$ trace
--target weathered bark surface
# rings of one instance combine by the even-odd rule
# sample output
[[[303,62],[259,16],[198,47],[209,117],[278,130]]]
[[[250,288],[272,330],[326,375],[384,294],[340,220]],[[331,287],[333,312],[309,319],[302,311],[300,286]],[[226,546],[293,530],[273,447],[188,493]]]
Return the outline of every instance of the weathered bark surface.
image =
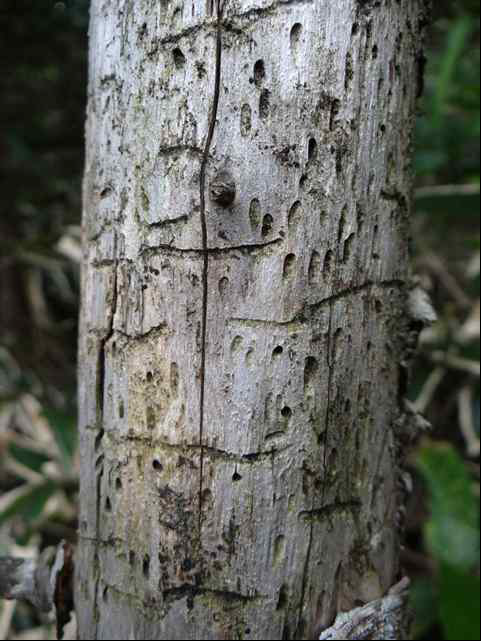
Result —
[[[219,22],[214,1],[93,0],[84,223],[85,257],[80,355],[81,501],[77,610],[81,639],[264,639],[315,638],[339,613],[384,596],[398,578],[398,469],[395,426],[399,421],[404,315],[407,276],[410,187],[407,162],[414,109],[422,23],[421,0],[228,0]],[[236,183],[236,201],[228,208],[215,204],[208,187],[219,171],[230,173]],[[214,109],[215,77],[220,70],[219,110]],[[211,114],[216,116],[212,145],[208,137]],[[216,52],[220,27],[222,56]]]

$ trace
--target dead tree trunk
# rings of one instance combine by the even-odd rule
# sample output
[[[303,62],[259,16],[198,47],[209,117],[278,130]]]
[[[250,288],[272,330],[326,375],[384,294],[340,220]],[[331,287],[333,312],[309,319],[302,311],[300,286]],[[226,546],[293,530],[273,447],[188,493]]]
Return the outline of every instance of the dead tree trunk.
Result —
[[[319,635],[340,613],[383,597],[399,579],[399,474],[395,428],[401,415],[404,311],[407,293],[410,181],[408,166],[423,22],[422,0],[227,0],[224,7],[208,1],[92,0],[90,74],[84,216],[85,247],[80,353],[81,505],[76,603],[81,639],[309,639]]]

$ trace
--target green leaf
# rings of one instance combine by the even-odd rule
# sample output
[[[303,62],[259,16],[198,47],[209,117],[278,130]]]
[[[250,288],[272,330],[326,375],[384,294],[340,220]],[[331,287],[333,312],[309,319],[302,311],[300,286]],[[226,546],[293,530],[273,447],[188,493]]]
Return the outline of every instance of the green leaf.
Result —
[[[28,522],[32,522],[39,518],[43,511],[47,502],[57,490],[57,486],[52,482],[46,482],[36,485],[27,485],[24,489],[0,514],[0,526],[13,517],[22,517]]]
[[[74,457],[77,445],[77,439],[76,422],[74,417],[66,412],[59,411],[53,408],[44,408],[43,415],[48,421],[58,447],[63,457],[63,462],[65,466],[70,466]]]
[[[8,450],[9,454],[19,463],[36,472],[40,472],[43,465],[50,460],[47,456],[27,448],[20,447],[12,443],[9,445]]]
[[[416,210],[420,212],[432,214],[436,216],[439,223],[439,217],[448,218],[464,216],[469,216],[478,219],[481,206],[480,192],[472,193],[467,192],[463,194],[461,190],[457,191],[454,188],[452,194],[442,192],[438,195],[434,192],[430,194],[421,192],[416,198]]]
[[[429,632],[439,621],[439,604],[437,591],[432,580],[424,579],[419,579],[414,582],[410,591],[411,608],[414,613],[415,619],[413,627],[413,637],[416,639],[421,638]]]
[[[479,536],[479,502],[474,490],[473,484],[463,460],[452,446],[445,444],[433,444],[422,448],[419,453],[417,465],[427,483],[431,497],[431,516],[425,527],[425,538],[430,551],[437,560],[465,571],[469,571],[478,566],[480,549]]]
[[[473,22],[470,17],[462,16],[456,22],[449,32],[446,45],[446,49],[442,59],[441,68],[437,80],[436,92],[433,105],[434,109],[433,120],[436,126],[440,126],[443,117],[446,104],[453,90],[453,78],[456,72],[457,66],[460,59],[466,46],[466,42],[473,29]]]
[[[480,639],[480,578],[447,564],[442,564],[440,574],[440,603],[441,617],[446,639],[451,640],[464,639],[468,641],[472,640],[476,641]]]

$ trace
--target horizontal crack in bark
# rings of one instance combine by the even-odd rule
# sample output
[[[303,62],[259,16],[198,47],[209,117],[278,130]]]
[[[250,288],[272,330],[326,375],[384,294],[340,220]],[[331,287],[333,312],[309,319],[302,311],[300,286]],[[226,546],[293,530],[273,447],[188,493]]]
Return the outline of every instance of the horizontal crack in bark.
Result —
[[[361,509],[362,505],[361,501],[357,500],[353,500],[351,501],[329,504],[323,507],[300,512],[299,517],[306,520],[322,520],[331,516],[337,513],[346,511],[353,512],[357,512]]]
[[[204,445],[204,453],[212,458],[222,459],[222,460],[239,464],[252,464],[279,455],[292,448],[291,444],[281,448],[273,448],[268,450],[244,454],[239,454],[232,452],[222,450]],[[153,448],[163,449],[185,454],[189,452],[201,452],[201,444],[174,444],[163,441],[157,441],[149,436],[145,437],[140,435],[123,435],[118,437],[112,432],[111,439],[116,443],[138,443],[141,445],[148,445]]]
[[[189,219],[189,215],[183,215],[175,218],[169,219],[165,219],[160,221],[152,222],[148,223],[147,227],[150,229],[162,228],[168,226],[180,223],[186,223]]]
[[[231,603],[238,602],[245,604],[267,599],[267,597],[262,595],[246,595],[241,593],[228,591],[229,590],[220,590],[205,588],[201,588],[187,584],[181,586],[164,590],[162,593],[164,600],[168,602],[176,601],[189,596],[193,597],[206,595],[215,597]]]
[[[270,17],[278,11],[294,5],[313,4],[313,0],[286,0],[283,2],[274,2],[266,7],[262,8],[253,8],[243,12],[234,13],[230,15],[222,22],[222,26],[229,30],[229,23],[238,20],[249,20],[252,18],[260,19]],[[153,41],[151,49],[147,54],[151,57],[156,54],[161,47],[178,43],[184,39],[192,36],[196,36],[200,31],[209,30],[214,36],[217,26],[217,22],[215,18],[210,18],[195,25],[186,28],[175,34],[171,34],[163,38],[159,38]]]
[[[247,253],[264,250],[264,249],[281,243],[285,240],[282,238],[277,238],[266,243],[244,244],[236,245],[225,247],[209,247],[207,251],[209,255],[215,256],[237,251]],[[140,255],[143,256],[146,254],[153,255],[165,253],[169,254],[186,255],[193,255],[201,257],[205,254],[203,248],[181,248],[170,245],[159,245],[154,247],[143,247],[140,251]],[[152,227],[151,223],[148,227]]]
[[[285,320],[237,318],[228,319],[228,324],[242,324],[253,327],[264,325],[271,326],[276,326],[291,329],[298,332],[302,327],[308,323],[306,316],[306,310],[311,312],[350,296],[354,296],[370,289],[381,288],[389,288],[396,287],[403,288],[408,284],[404,281],[397,278],[392,280],[378,282],[370,281],[358,286],[345,289],[313,303],[306,304],[303,310],[297,314],[294,318]]]

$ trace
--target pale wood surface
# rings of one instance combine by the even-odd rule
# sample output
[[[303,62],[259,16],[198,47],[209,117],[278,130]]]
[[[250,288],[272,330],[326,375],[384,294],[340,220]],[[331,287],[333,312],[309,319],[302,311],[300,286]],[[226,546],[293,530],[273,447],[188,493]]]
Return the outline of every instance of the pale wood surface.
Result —
[[[399,577],[398,464],[394,427],[400,418],[408,252],[410,181],[408,166],[420,50],[421,0],[286,0],[229,0],[223,21],[220,105],[207,170],[208,184],[218,171],[228,171],[236,182],[236,201],[226,210],[206,198],[209,254],[204,431],[199,435],[202,349],[203,263],[199,181],[213,97],[217,24],[212,1],[92,0],[84,230],[85,234],[80,354],[81,502],[77,600],[80,639],[275,639],[314,638],[342,612],[384,596]]]

